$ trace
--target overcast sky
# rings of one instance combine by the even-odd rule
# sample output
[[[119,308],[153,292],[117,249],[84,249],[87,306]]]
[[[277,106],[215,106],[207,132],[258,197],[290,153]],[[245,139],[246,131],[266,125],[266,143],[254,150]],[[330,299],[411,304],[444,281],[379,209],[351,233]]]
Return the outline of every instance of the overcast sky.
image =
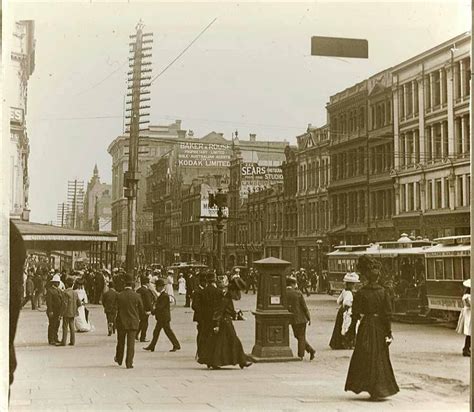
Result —
[[[123,97],[125,93],[129,37],[141,17],[147,30],[154,33],[153,58],[153,76],[161,71],[217,16],[216,21],[188,51],[151,86],[152,107],[150,119],[152,124],[167,124],[182,118],[183,128],[192,130],[198,138],[212,131],[223,132],[227,138],[237,129],[241,138],[248,138],[248,133],[257,133],[257,139],[295,141],[295,136],[304,132],[308,124],[323,125],[326,120],[325,105],[330,95],[470,29],[470,1],[376,2],[246,3],[128,3],[106,4],[18,3],[10,6],[15,19],[33,19],[36,23],[36,69],[29,81],[27,125],[31,148],[29,163],[31,220],[38,222],[56,221],[57,204],[65,200],[68,180],[76,178],[88,181],[97,162],[102,181],[111,182],[111,159],[106,149],[111,141],[122,132]],[[369,42],[369,60],[310,57],[310,38],[315,35],[366,38]]]

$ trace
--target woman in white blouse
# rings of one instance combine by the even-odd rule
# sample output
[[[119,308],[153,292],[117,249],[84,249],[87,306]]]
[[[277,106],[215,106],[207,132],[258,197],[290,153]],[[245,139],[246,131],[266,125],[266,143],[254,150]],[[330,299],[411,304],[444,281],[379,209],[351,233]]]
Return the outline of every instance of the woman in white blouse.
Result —
[[[354,333],[349,331],[352,320],[352,312],[353,294],[352,290],[355,284],[360,282],[359,277],[356,273],[352,272],[353,273],[347,273],[344,277],[344,288],[338,298],[337,303],[339,307],[332,336],[329,344],[332,349],[350,349],[354,347],[354,342],[355,338]]]

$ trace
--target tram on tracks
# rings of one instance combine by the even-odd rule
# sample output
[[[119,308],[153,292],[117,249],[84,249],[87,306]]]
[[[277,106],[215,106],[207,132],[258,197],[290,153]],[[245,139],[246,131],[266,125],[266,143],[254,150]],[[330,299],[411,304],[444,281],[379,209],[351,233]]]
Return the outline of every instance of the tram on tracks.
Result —
[[[461,299],[464,290],[463,281],[470,278],[470,259],[471,239],[470,235],[464,235],[439,238],[434,240],[436,244],[425,251],[426,269],[426,291],[430,312],[430,316],[449,321],[457,320],[459,313],[462,308],[462,303]]]
[[[367,245],[351,245],[337,246],[335,251],[328,253],[328,267],[329,293],[339,293],[343,287],[343,278],[346,272],[357,271],[357,261],[360,256],[365,255],[377,258],[382,266],[380,283],[387,288],[392,294],[395,313],[411,313],[416,314],[428,312],[428,302],[426,298],[425,277],[425,251],[434,244],[430,241],[425,239],[410,239],[406,234],[402,234],[401,238],[396,241],[383,242]],[[361,278],[361,285],[366,280]]]

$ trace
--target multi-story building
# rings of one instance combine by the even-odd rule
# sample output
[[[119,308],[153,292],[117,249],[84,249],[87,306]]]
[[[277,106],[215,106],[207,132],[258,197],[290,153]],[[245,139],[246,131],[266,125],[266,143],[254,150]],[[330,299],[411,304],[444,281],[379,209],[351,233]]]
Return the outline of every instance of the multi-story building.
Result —
[[[88,182],[84,199],[84,208],[83,212],[82,225],[85,230],[102,231],[110,232],[112,224],[111,195],[112,189],[112,185],[101,182],[97,165],[95,165],[92,178]]]
[[[189,196],[189,191],[193,183],[209,181],[210,177],[217,179],[218,175],[224,182],[228,180],[228,171],[231,149],[231,141],[224,138],[222,133],[212,132],[201,138],[196,138],[190,134],[185,134],[174,141],[167,153],[151,166],[151,170],[147,180],[147,208],[153,215],[153,228],[150,238],[148,259],[160,263],[169,263],[185,259],[191,259],[194,255],[198,256],[197,249],[193,252],[182,253],[182,244],[183,238],[182,227],[184,197]],[[208,258],[207,254],[203,253],[203,258]],[[207,240],[209,235],[205,234]],[[210,230],[206,228],[206,233]]]
[[[395,180],[395,224],[399,232],[404,231],[431,238],[469,233],[470,181],[470,125],[469,110],[470,88],[470,50],[471,34],[465,33],[420,54],[392,68],[393,82],[393,102],[395,145],[394,169],[393,173]]]
[[[7,69],[8,77],[8,82],[6,86],[8,103],[10,110],[10,130],[9,165],[11,182],[10,183],[10,217],[16,219],[29,220],[28,193],[29,189],[28,160],[30,147],[27,132],[27,109],[28,81],[35,68],[35,56],[34,21],[29,20],[13,22],[13,33],[11,40],[10,58]]]
[[[298,215],[298,220],[296,241],[298,266],[307,268],[318,267],[322,251],[328,249],[327,232],[329,228],[329,213],[328,186],[330,179],[330,167],[328,127],[324,126],[319,128],[309,125],[305,133],[297,137],[298,150],[296,156],[296,160],[298,167],[296,193]]]
[[[394,228],[393,217],[395,210],[395,199],[393,181],[390,171],[393,169],[394,155],[393,117],[392,110],[392,76],[390,68],[368,78],[368,133],[367,150],[369,167],[367,173],[368,206],[369,210],[367,224],[369,242],[378,241],[389,241],[399,237]]]
[[[138,173],[139,177],[137,203],[137,255],[139,259],[145,260],[145,250],[150,249],[151,234],[153,230],[153,221],[152,212],[146,208],[146,178],[151,172],[150,168],[159,158],[171,150],[180,138],[185,139],[186,131],[181,129],[181,121],[177,120],[169,125],[150,125],[147,131],[141,132],[139,141],[138,164]],[[129,135],[123,134],[114,139],[108,147],[108,151],[112,158],[112,231],[117,234],[117,259],[124,261],[126,256],[128,221],[128,215],[127,200],[124,195],[124,173],[128,171],[129,149]]]
[[[298,232],[298,214],[297,203],[298,181],[298,166],[296,152],[296,148],[288,146],[285,149],[285,160],[282,165],[283,183],[283,230],[281,246],[282,250],[282,259],[297,264],[297,254],[296,239]]]
[[[365,80],[330,97],[330,102],[326,105],[327,111],[330,142],[329,146],[330,164],[330,179],[328,189],[330,213],[330,244],[335,245],[342,243],[355,244],[368,242],[367,225],[369,219],[368,200],[367,148],[368,144],[367,110],[368,100],[368,81]],[[306,191],[308,182],[307,171],[303,169],[299,171],[301,191]],[[298,226],[303,229],[307,224],[304,216]]]
[[[264,223],[256,220],[254,216],[247,216],[253,219],[248,229],[248,237],[250,244],[250,250],[246,251],[239,242],[239,237],[242,232],[242,225],[239,219],[246,215],[243,206],[250,193],[258,192],[275,184],[284,182],[281,166],[285,159],[285,149],[289,143],[285,141],[258,141],[255,134],[250,134],[250,140],[239,140],[237,136],[233,139],[233,147],[230,165],[230,178],[228,195],[229,219],[227,223],[225,261],[225,267],[230,268],[235,264],[247,261],[248,264],[264,256],[262,233]],[[250,201],[246,207],[247,211],[254,207]],[[263,214],[259,213],[263,220]]]
[[[195,260],[212,266],[215,262],[217,241],[214,228],[216,222],[217,212],[217,207],[209,207],[209,193],[216,193],[219,188],[225,193],[227,191],[228,177],[208,175],[198,179],[194,179],[191,185],[184,185],[182,190],[181,213],[181,236],[180,259],[187,261]],[[223,209],[224,217],[228,215],[226,208]]]

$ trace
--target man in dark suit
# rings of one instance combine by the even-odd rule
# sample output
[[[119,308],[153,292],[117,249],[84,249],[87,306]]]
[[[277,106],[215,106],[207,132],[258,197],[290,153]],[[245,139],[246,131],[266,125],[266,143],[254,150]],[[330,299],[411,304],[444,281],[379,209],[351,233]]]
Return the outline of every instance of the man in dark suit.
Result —
[[[171,318],[170,309],[170,304],[169,295],[164,291],[165,285],[165,281],[161,278],[156,281],[156,287],[159,294],[155,304],[154,314],[156,319],[156,325],[153,332],[153,337],[150,345],[142,349],[154,352],[161,330],[163,329],[166,335],[172,344],[173,346],[170,352],[174,352],[181,349],[180,345],[170,325]]]
[[[135,343],[135,339],[139,326],[141,313],[143,312],[143,306],[141,298],[133,289],[134,283],[135,283],[133,277],[127,275],[125,289],[119,293],[117,300],[118,307],[117,326],[117,344],[116,349],[115,362],[121,365],[123,360],[125,345],[125,341],[127,341],[127,350],[125,362],[127,368],[133,368],[133,363]]]
[[[288,309],[293,315],[291,323],[294,335],[298,342],[298,357],[302,360],[306,350],[310,355],[310,360],[313,360],[315,355],[315,351],[307,341],[306,338],[306,324],[311,325],[310,314],[303,296],[302,292],[296,288],[297,283],[296,279],[291,277],[287,279],[287,295]]]
[[[197,348],[196,359],[200,358],[202,354],[202,350],[203,346],[202,341],[202,327],[203,329],[202,320],[202,293],[206,285],[206,277],[204,273],[199,273],[199,283],[195,289],[192,298],[192,308],[194,312],[193,321],[197,323]]]
[[[140,278],[141,286],[137,290],[137,292],[140,296],[142,300],[144,310],[140,319],[139,331],[137,331],[136,340],[140,339],[140,342],[147,342],[146,337],[146,332],[147,334],[149,316],[153,310],[153,306],[154,296],[148,286],[149,282],[149,278],[147,276],[143,276]]]
[[[118,297],[118,293],[115,289],[113,282],[109,282],[107,293],[105,292],[102,299],[102,303],[104,308],[104,311],[106,315],[108,327],[108,337],[115,333],[116,327],[117,307]]]
[[[46,311],[48,318],[48,341],[50,345],[55,345],[60,343],[58,337],[58,330],[60,325],[60,321],[62,309],[63,299],[61,291],[59,290],[60,278],[59,274],[55,274],[52,279],[49,287],[46,294],[46,305],[47,307]]]

